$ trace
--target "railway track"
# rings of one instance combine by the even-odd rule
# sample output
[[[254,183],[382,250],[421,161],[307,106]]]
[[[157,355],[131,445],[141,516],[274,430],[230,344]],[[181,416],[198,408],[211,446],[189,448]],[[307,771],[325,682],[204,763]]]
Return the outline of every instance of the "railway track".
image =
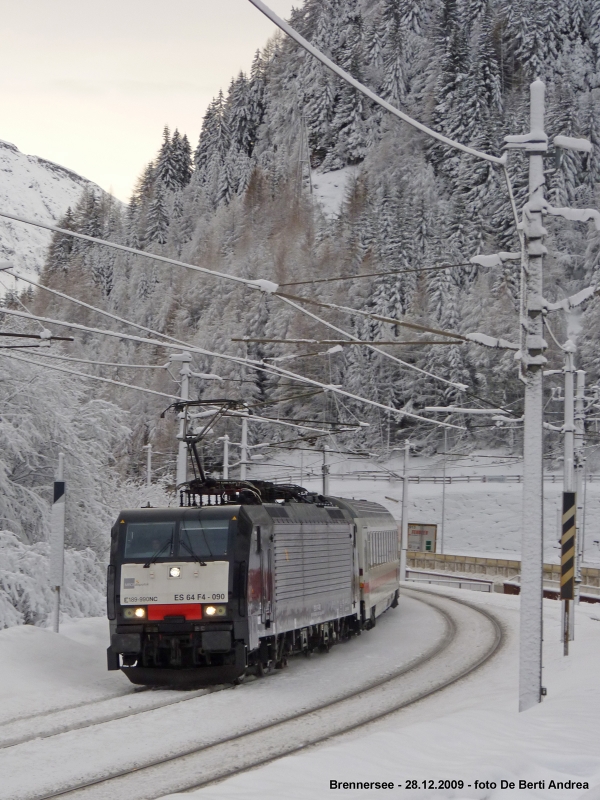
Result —
[[[403,590],[403,594],[428,606],[441,622],[441,634],[427,650],[398,669],[330,700],[229,735],[200,737],[192,746],[164,756],[130,764],[87,780],[56,782],[44,792],[11,794],[10,800],[51,800],[55,798],[71,798],[75,800],[151,800],[165,794],[196,789],[308,747],[377,720],[426,698],[472,673],[496,653],[502,641],[502,627],[493,615],[466,602],[411,587]]]
[[[134,716],[170,706],[227,688],[224,684],[189,692],[176,692],[165,690],[137,689],[102,699],[78,704],[44,712],[40,714],[21,717],[2,723],[0,730],[0,750],[23,744],[34,740],[48,738],[76,730],[80,730],[116,720]]]

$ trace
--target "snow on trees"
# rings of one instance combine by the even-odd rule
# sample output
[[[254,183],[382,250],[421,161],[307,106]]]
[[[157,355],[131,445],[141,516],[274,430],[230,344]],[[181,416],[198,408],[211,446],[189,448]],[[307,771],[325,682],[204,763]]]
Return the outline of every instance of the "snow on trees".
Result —
[[[429,143],[380,111],[290,42],[276,36],[254,58],[248,74],[241,73],[208,105],[193,156],[187,137],[166,129],[156,157],[144,170],[126,209],[87,192],[62,225],[231,273],[285,283],[385,272],[394,274],[288,287],[290,291],[391,317],[453,330],[478,330],[514,341],[520,266],[512,262],[488,271],[470,266],[436,270],[430,268],[467,262],[476,253],[518,250],[514,218],[500,174],[489,165]],[[557,152],[556,172],[546,174],[554,205],[594,206],[600,174],[600,0],[324,0],[308,0],[294,13],[294,24],[312,42],[365,83],[424,122],[465,143],[499,155],[505,134],[528,131],[527,89],[530,78],[539,73],[548,83],[548,132],[591,138],[593,153]],[[283,344],[245,345],[232,338],[323,338],[322,327],[282,306],[277,300],[124,255],[114,257],[96,247],[54,236],[43,280],[138,321],[198,345],[267,359],[306,351]],[[352,346],[334,357],[299,360],[306,375],[323,378],[323,371],[352,391],[411,408],[461,401],[444,387],[366,349]],[[455,344],[389,349],[411,363],[463,384],[497,404],[520,402],[521,392],[511,355]],[[596,280],[600,269],[600,236],[575,221],[559,228],[548,218],[548,267],[547,292],[551,301],[569,295]],[[418,437],[423,429],[350,403],[310,396],[292,400],[284,409],[304,417],[351,412],[374,424],[360,435],[373,449],[402,438],[407,427]],[[157,421],[163,408],[149,399],[115,396],[131,409],[132,444],[119,469],[130,478],[141,474],[142,445],[156,435],[165,454],[173,444],[169,420]],[[228,379],[227,396],[269,403],[294,393],[287,381],[236,365],[197,363],[201,371],[216,371]],[[313,172],[352,167],[334,214],[325,215],[305,181],[298,179],[300,159],[309,159]],[[159,358],[130,344],[77,342],[70,346],[71,353],[120,361]],[[402,327],[340,315],[330,319],[359,338],[406,339]],[[595,303],[582,316],[592,343],[581,351],[592,382],[600,378],[596,341],[600,322]],[[520,155],[510,155],[509,166],[518,205],[525,201],[526,183]],[[141,384],[163,391],[174,389],[165,371],[139,376]],[[41,548],[44,535],[27,541],[10,525],[15,513],[3,524],[27,547]],[[207,398],[215,388],[197,383],[193,390]],[[96,546],[92,530],[75,547]],[[23,478],[23,486],[40,498],[44,492]],[[38,310],[51,302],[36,294]],[[75,312],[53,300],[69,318]]]

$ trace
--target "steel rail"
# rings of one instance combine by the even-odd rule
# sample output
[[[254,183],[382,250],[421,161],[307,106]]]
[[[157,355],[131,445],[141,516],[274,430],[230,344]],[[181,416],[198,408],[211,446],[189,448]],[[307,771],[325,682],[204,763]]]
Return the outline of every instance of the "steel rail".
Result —
[[[397,671],[360,687],[347,694],[307,710],[300,711],[282,719],[220,739],[207,745],[197,745],[183,752],[136,767],[120,770],[109,776],[85,782],[48,794],[31,795],[27,800],[51,800],[80,794],[83,799],[87,794],[86,790],[96,787],[112,785],[115,791],[118,780],[139,775],[145,771],[213,750],[283,728],[295,723],[317,717],[325,710],[334,709],[355,698],[388,687],[397,679],[418,671],[450,647],[457,635],[457,625],[451,614],[428,599],[412,597],[428,605],[444,619],[445,625],[444,635],[426,653],[417,657]],[[279,738],[283,746],[276,753],[270,752],[268,756],[254,759],[250,763],[223,771],[204,780],[169,788],[175,792],[192,791],[260,766],[370,723],[374,722],[437,693],[477,670],[497,652],[503,641],[502,625],[493,614],[470,603],[442,593],[409,587],[404,590],[411,595],[428,595],[432,598],[439,597],[469,608],[487,618],[493,628],[493,639],[482,655],[458,673],[423,691],[406,701],[387,705],[383,712],[367,712],[365,718],[357,722],[346,723],[332,731],[310,737],[298,745],[286,745],[284,735]],[[157,787],[154,794],[144,793],[144,800],[152,800],[165,794],[165,787]]]
[[[110,722],[160,709],[218,691],[228,687],[224,685],[208,686],[191,692],[185,692],[185,696],[177,696],[173,697],[170,691],[165,692],[169,696],[155,701],[147,707],[110,714],[101,714],[95,718],[77,721],[54,728],[51,721],[44,726],[39,725],[39,721],[83,708],[89,709],[90,706],[96,706],[125,698],[130,701],[134,697],[140,696],[151,691],[152,687],[137,687],[128,691],[91,701],[84,702],[21,717],[14,718],[2,723],[3,730],[12,725],[36,721],[37,725],[35,734],[19,737],[7,738],[3,741],[0,733],[0,751],[39,739],[46,739],[76,730],[85,729]]]

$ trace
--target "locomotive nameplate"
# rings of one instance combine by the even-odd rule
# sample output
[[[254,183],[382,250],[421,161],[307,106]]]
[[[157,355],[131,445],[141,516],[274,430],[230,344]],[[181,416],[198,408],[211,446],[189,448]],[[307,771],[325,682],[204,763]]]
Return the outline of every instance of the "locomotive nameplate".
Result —
[[[124,563],[121,567],[121,584],[120,589],[121,605],[156,604],[171,604],[197,602],[204,603],[227,602],[228,596],[229,561],[212,561],[202,566],[196,562],[168,562],[154,563],[145,569],[143,564]],[[177,575],[173,578],[171,571]]]

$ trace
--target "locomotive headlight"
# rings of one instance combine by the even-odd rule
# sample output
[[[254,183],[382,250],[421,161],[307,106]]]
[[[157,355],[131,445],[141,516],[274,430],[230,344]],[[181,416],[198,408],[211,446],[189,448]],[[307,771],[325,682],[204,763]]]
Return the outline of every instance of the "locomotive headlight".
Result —
[[[135,617],[139,619],[142,619],[146,617],[146,609],[142,607],[136,607],[134,613]]]
[[[181,570],[180,567],[174,566],[176,567],[171,567],[169,570],[169,576],[172,578],[179,578],[181,574]]]
[[[226,605],[209,605],[204,607],[204,614],[211,617],[214,616],[225,616],[227,608]]]

